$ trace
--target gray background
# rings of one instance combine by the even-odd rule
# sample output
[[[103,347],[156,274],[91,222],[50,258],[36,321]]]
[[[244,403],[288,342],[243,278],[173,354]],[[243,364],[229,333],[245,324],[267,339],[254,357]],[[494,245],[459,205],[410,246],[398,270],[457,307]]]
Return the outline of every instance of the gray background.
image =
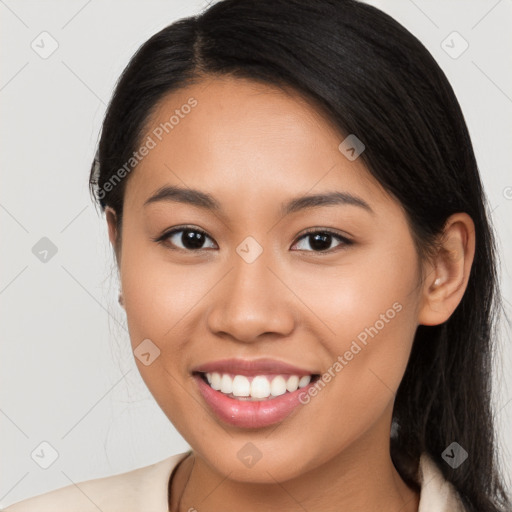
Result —
[[[147,38],[176,19],[199,12],[207,3],[178,0],[136,2],[116,0],[28,1],[0,0],[0,36],[1,168],[0,211],[2,254],[0,269],[1,342],[0,449],[0,507],[65,485],[141,467],[187,449],[188,445],[174,429],[154,401],[138,373],[130,349],[124,313],[117,303],[118,283],[104,218],[98,215],[88,195],[88,174],[105,108],[117,78],[132,55]],[[422,40],[445,71],[459,99],[469,127],[499,239],[502,266],[501,283],[508,313],[511,317],[512,191],[512,64],[512,0],[422,0],[377,0],[370,2],[390,14]],[[503,327],[497,362],[495,397],[501,451],[509,480],[512,473],[512,354],[509,328]],[[42,263],[31,250],[44,236],[51,240],[58,252]],[[37,458],[42,442],[50,443],[59,456],[46,470],[39,465],[51,462],[51,449],[43,445],[45,456]],[[43,59],[39,53],[50,50],[53,39],[59,45],[53,54]],[[457,31],[470,46],[458,56],[464,42],[451,32]],[[45,30],[52,36],[39,36]]]

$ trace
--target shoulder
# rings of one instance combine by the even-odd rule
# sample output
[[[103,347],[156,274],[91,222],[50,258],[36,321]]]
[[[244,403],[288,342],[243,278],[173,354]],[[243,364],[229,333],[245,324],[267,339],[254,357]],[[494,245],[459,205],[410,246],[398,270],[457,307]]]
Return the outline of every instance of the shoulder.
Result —
[[[76,483],[35,496],[13,504],[4,509],[3,512],[71,512],[99,512],[127,512],[144,510],[146,512],[167,512],[168,508],[167,487],[171,473],[177,465],[189,452],[183,452],[169,457],[156,463],[123,473]]]
[[[430,455],[425,452],[421,456],[418,471],[418,480],[421,486],[420,501],[418,512],[464,512],[465,510],[459,495],[452,483],[445,479],[440,469]]]

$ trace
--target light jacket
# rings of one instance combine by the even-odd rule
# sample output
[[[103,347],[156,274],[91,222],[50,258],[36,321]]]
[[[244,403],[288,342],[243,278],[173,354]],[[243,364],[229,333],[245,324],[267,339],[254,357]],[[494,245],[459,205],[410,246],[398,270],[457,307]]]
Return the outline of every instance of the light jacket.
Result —
[[[187,451],[167,458],[151,465],[115,475],[85,481],[64,487],[20,501],[5,508],[3,512],[96,512],[100,511],[105,512],[168,512],[168,488],[169,480],[174,468],[191,452]],[[417,481],[421,485],[419,512],[465,512],[459,497],[453,485],[444,479],[440,470],[427,454],[423,454],[420,459]]]

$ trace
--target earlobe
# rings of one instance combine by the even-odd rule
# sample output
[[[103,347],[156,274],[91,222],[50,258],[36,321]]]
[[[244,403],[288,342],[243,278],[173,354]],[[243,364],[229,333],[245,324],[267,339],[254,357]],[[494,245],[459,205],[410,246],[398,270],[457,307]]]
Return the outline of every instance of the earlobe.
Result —
[[[438,251],[432,263],[429,273],[423,282],[422,301],[418,317],[418,325],[438,325],[448,320],[460,302],[466,289],[474,257],[475,245],[475,233],[474,224],[470,216],[465,213],[455,213],[446,222],[443,234],[440,241]]]

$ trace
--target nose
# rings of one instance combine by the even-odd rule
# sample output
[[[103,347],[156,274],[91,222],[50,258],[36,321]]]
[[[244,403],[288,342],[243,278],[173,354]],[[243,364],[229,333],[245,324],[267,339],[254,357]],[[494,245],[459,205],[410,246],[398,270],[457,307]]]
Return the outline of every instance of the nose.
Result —
[[[236,254],[232,259],[233,267],[221,282],[214,288],[215,292],[211,297],[212,305],[208,311],[207,323],[211,332],[219,336],[229,337],[239,342],[250,343],[260,340],[265,337],[281,337],[289,335],[295,327],[297,308],[293,294],[283,282],[287,280],[278,274],[281,273],[269,265],[264,253],[254,262],[248,263]]]

